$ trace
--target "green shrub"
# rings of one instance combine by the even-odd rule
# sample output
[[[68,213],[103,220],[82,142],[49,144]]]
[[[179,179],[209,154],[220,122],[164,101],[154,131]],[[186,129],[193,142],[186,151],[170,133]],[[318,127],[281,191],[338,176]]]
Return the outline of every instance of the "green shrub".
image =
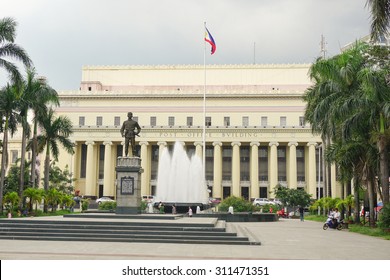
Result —
[[[379,219],[378,226],[381,228],[390,228],[390,203],[388,203],[381,209]]]
[[[82,199],[81,202],[81,207],[82,211],[84,211],[88,210],[89,206],[89,198],[87,199]]]
[[[118,204],[114,201],[108,201],[104,202],[103,201],[100,205],[99,203],[98,209],[101,210],[115,210],[117,205]]]
[[[224,211],[222,212],[228,211],[229,207],[232,206],[234,210],[234,212],[252,212],[254,208],[251,202],[248,201],[240,197],[230,196],[222,201],[219,205],[218,207],[220,211]]]
[[[146,201],[142,200],[141,203],[140,208],[141,206],[141,211],[145,211],[148,205]]]

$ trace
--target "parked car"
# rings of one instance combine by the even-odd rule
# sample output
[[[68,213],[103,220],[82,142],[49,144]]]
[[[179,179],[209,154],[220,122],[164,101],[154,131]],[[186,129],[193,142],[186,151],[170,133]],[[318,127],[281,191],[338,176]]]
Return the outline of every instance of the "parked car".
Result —
[[[116,201],[114,200],[109,197],[103,197],[96,199],[96,203],[100,204],[99,205],[104,202],[112,202]]]
[[[209,204],[215,204],[213,205],[218,204],[221,202],[221,199],[210,197],[209,200]]]
[[[271,199],[270,201],[274,203],[276,205],[277,205],[281,206],[282,204],[282,202],[280,200],[276,199]]]
[[[253,205],[256,206],[263,206],[267,204],[275,205],[275,203],[266,198],[256,198],[255,200],[254,198]]]

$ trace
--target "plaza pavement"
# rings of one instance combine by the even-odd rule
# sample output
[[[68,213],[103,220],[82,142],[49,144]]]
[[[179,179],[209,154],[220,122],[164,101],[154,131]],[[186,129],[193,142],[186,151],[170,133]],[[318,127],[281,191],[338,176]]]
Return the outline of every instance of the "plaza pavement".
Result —
[[[339,231],[330,229],[324,231],[320,222],[306,221],[302,222],[294,219],[282,219],[276,222],[238,223],[229,224],[229,229],[237,230],[239,234],[243,233],[253,239],[261,242],[261,246],[221,245],[142,243],[90,242],[29,241],[25,240],[0,240],[0,260],[130,260],[151,260],[156,259],[165,260],[266,260],[390,260],[390,241],[350,232],[346,230]],[[184,218],[194,222],[197,218]]]

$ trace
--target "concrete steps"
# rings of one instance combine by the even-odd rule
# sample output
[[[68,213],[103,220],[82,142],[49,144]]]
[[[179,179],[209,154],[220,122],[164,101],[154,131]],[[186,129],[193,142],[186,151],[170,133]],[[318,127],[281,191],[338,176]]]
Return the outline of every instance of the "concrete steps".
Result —
[[[258,245],[253,243],[246,236],[238,236],[236,232],[226,232],[226,223],[217,219],[177,218],[170,220],[165,218],[157,219],[133,219],[133,217],[123,217],[119,219],[113,215],[116,218],[91,216],[87,218],[80,215],[72,215],[74,216],[55,218],[40,218],[0,219],[0,239],[29,240],[76,241],[109,242],[132,242],[165,243],[210,244],[245,245]]]

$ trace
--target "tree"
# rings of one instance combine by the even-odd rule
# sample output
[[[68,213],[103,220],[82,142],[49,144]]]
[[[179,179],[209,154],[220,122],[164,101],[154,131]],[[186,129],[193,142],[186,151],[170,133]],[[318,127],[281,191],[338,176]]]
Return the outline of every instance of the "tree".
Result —
[[[23,193],[24,197],[27,197],[29,200],[29,211],[31,212],[33,209],[33,204],[36,203],[36,211],[37,209],[37,203],[39,203],[42,199],[42,189],[32,188],[34,187],[30,187],[26,189],[25,189]]]
[[[366,6],[367,5],[368,5],[370,9],[371,13],[371,38],[376,41],[378,41],[381,36],[389,34],[388,32],[388,28],[390,23],[390,1],[388,0],[367,0]]]
[[[15,133],[16,129],[17,122],[17,118],[18,98],[18,85],[8,85],[0,91],[0,121],[4,118],[3,139],[3,144],[1,165],[0,186],[0,201],[2,201],[3,195],[4,183],[5,173],[7,168],[8,156],[8,132],[12,135]],[[3,213],[3,209],[1,207],[0,212]]]
[[[4,195],[3,202],[3,204],[8,204],[8,209],[12,212],[17,204],[18,204],[20,198],[19,197],[17,192],[8,192],[8,193]]]
[[[52,108],[51,107],[48,111],[42,114],[42,118],[38,120],[38,124],[42,131],[42,134],[38,136],[38,150],[42,151],[46,146],[46,153],[44,171],[44,189],[47,190],[49,189],[50,158],[51,153],[55,160],[58,161],[59,152],[59,148],[58,143],[62,145],[68,153],[73,153],[74,144],[69,140],[69,136],[73,133],[71,120],[65,116],[56,117]]]
[[[275,197],[279,198],[281,202],[285,205],[293,208],[299,205],[300,206],[305,207],[309,205],[311,200],[311,195],[307,193],[304,189],[292,189],[279,185],[274,189]]]
[[[73,183],[76,179],[72,178],[72,177],[67,165],[66,166],[64,170],[55,165],[55,162],[53,162],[50,167],[49,178],[49,179],[51,186],[62,192],[66,194],[72,194],[74,190]]]
[[[34,117],[33,120],[33,137],[31,143],[29,143],[32,153],[31,179],[32,186],[35,187],[36,185],[36,168],[38,149],[37,145],[38,127],[38,121],[41,117],[48,110],[47,106],[51,104],[57,106],[59,105],[59,101],[57,92],[47,84],[47,82],[43,79],[37,79],[34,69],[30,69],[27,76],[26,87],[26,91],[29,97],[29,108],[33,110]]]
[[[16,65],[7,59],[10,58],[21,62],[28,67],[32,65],[32,62],[28,55],[23,48],[14,43],[16,35],[16,29],[17,23],[11,18],[5,17],[7,18],[0,19],[0,68],[4,68],[10,75],[12,80],[16,84],[21,80],[21,76]],[[3,190],[7,155],[8,129],[11,124],[11,132],[13,131],[12,127],[14,104],[13,100],[15,91],[8,86],[7,89],[0,93],[2,95],[0,105],[0,124],[3,128],[3,117],[5,117],[3,145],[3,151],[1,167],[0,192],[0,202],[3,197]],[[3,209],[0,209],[0,212],[3,213]],[[2,96],[5,92],[7,96]]]
[[[10,74],[13,81],[21,81],[21,76],[16,65],[5,58],[10,58],[15,59],[22,62],[26,66],[28,67],[32,65],[32,62],[25,50],[16,44],[14,43],[16,35],[16,28],[17,24],[15,20],[7,17],[0,20],[0,67],[3,68]]]

